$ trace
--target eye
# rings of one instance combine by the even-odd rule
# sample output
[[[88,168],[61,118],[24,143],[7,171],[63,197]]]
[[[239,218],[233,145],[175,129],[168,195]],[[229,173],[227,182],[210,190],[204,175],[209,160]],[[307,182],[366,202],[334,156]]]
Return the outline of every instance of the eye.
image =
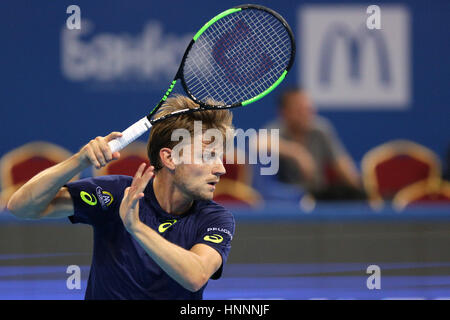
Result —
[[[211,163],[215,162],[219,154],[218,152],[214,151],[206,151],[208,152],[204,152],[203,157],[204,162],[207,163]]]
[[[205,161],[209,161],[213,159],[214,157],[214,153],[205,152],[203,155],[204,162]]]

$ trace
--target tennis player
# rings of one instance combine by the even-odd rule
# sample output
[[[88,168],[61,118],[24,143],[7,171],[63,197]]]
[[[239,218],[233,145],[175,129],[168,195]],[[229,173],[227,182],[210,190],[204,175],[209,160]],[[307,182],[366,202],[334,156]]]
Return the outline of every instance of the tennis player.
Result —
[[[119,152],[111,153],[108,142],[122,135],[116,131],[105,137],[98,137],[92,140],[77,153],[68,159],[36,175],[16,192],[8,201],[8,209],[18,217],[35,219],[68,217],[72,223],[83,223],[91,225],[94,231],[94,250],[85,299],[202,299],[208,279],[219,279],[230,250],[235,224],[233,216],[227,209],[212,201],[215,186],[225,171],[221,158],[217,157],[204,163],[176,163],[172,148],[179,142],[171,140],[173,130],[184,127],[193,135],[194,121],[200,120],[205,130],[211,128],[217,129],[225,135],[228,128],[232,127],[232,114],[227,110],[213,110],[181,115],[158,123],[152,128],[148,144],[148,154],[152,165],[147,168],[142,163],[134,177],[116,175],[84,179],[68,183],[70,179],[91,165],[99,168],[120,157]],[[187,108],[197,107],[193,101],[182,95],[167,99],[159,115]],[[208,147],[207,143],[203,141],[203,148]]]

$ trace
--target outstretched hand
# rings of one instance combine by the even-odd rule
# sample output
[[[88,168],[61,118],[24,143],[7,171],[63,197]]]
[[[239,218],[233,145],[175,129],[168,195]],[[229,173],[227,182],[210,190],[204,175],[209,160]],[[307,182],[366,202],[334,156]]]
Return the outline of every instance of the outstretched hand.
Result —
[[[154,167],[150,166],[144,171],[146,164],[142,163],[139,167],[133,179],[131,186],[126,188],[124,192],[124,196],[121,203],[119,212],[125,227],[128,231],[132,231],[135,226],[140,223],[139,216],[139,201],[144,195],[143,191],[144,191],[148,183],[154,174]]]

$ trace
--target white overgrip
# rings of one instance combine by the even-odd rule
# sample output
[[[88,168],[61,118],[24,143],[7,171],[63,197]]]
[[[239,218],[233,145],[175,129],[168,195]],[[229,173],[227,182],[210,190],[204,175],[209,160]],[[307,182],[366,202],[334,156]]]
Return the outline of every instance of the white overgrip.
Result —
[[[122,132],[122,137],[112,140],[108,144],[112,152],[113,153],[121,150],[129,144],[135,140],[151,128],[151,124],[147,118],[148,117],[144,117],[132,125]]]

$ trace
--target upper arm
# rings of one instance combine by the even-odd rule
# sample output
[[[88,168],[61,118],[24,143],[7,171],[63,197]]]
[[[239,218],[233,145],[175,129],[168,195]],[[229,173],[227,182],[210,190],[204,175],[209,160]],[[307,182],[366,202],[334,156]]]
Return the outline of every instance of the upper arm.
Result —
[[[39,218],[62,218],[70,216],[74,214],[74,208],[72,199],[67,187],[62,187],[47,207],[42,213]]]
[[[206,244],[198,243],[193,246],[190,251],[196,254],[199,258],[203,266],[208,279],[219,269],[222,264],[222,257],[217,250]]]
[[[200,210],[198,217],[201,221],[197,229],[197,233],[193,243],[191,250],[202,256],[202,261],[207,273],[208,279],[219,279],[223,271],[223,267],[226,263],[231,246],[231,244],[235,229],[235,224],[233,214],[218,204],[211,202],[208,206],[201,209]]]

